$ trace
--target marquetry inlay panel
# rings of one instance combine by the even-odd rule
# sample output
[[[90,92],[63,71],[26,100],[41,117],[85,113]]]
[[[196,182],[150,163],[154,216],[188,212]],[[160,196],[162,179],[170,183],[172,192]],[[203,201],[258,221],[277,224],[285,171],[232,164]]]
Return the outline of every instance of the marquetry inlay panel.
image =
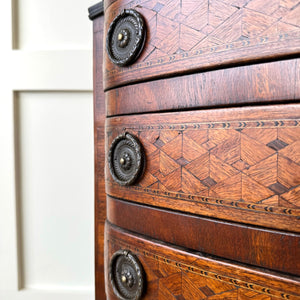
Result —
[[[300,37],[300,24],[299,20],[300,8],[298,0],[277,0],[273,1],[253,0],[229,0],[225,1],[213,0],[200,1],[196,0],[187,1],[173,0],[144,0],[123,1],[119,0],[110,5],[105,16],[106,20],[106,32],[112,19],[125,8],[134,8],[143,15],[147,24],[147,38],[145,49],[137,63],[129,68],[118,68],[107,62],[105,69],[105,79],[114,82],[114,78],[120,80],[131,80],[131,73],[147,76],[159,75],[162,71],[167,72],[182,70],[205,67],[235,60],[254,59],[266,57],[272,54],[293,53],[297,52],[297,42]],[[127,79],[121,76],[124,71],[127,75]]]
[[[262,299],[266,300],[277,299],[300,299],[300,295],[294,292],[298,285],[292,287],[285,284],[285,279],[282,279],[280,288],[277,284],[275,277],[271,278],[274,280],[271,285],[267,274],[260,273],[255,271],[251,275],[251,269],[247,270],[248,274],[244,274],[242,267],[239,273],[239,267],[208,259],[185,252],[157,244],[152,243],[139,237],[134,237],[128,233],[122,231],[122,237],[116,228],[111,228],[107,223],[107,239],[108,257],[120,249],[124,249],[132,251],[137,256],[145,271],[147,280],[147,285],[142,299],[164,300],[171,299],[189,300],[192,299],[245,299],[258,300]]]
[[[145,149],[147,160],[147,168],[144,176],[136,186],[128,189],[134,191],[139,191],[145,194],[154,195],[183,200],[203,207],[211,204],[211,209],[216,209],[220,206],[245,210],[266,212],[270,214],[285,215],[295,217],[299,216],[300,196],[300,122],[299,118],[286,119],[282,118],[266,119],[257,118],[253,120],[242,120],[200,122],[168,123],[156,122],[144,124],[141,119],[139,125],[122,124],[123,128],[139,138]],[[108,129],[108,142],[121,128]]]

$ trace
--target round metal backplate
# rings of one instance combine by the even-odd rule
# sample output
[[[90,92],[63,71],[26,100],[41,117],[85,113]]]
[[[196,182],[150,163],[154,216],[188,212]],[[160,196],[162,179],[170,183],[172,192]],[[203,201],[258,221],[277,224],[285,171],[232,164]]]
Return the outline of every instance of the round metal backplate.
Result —
[[[108,55],[111,61],[115,64],[119,66],[125,66],[133,63],[139,56],[143,48],[145,42],[146,36],[146,28],[144,20],[141,14],[136,11],[132,9],[124,9],[112,22],[108,30],[106,42],[106,47]]]
[[[115,294],[119,299],[124,300],[137,300],[141,298],[143,292],[144,286],[144,272],[142,266],[137,258],[133,254],[128,251],[124,250],[119,250],[113,254],[110,262],[109,271],[110,280]]]
[[[130,185],[136,182],[138,178],[142,175],[145,167],[145,157],[143,148],[138,139],[129,133],[125,133],[115,138],[110,148],[108,156],[109,169],[112,176],[115,181],[121,185]]]

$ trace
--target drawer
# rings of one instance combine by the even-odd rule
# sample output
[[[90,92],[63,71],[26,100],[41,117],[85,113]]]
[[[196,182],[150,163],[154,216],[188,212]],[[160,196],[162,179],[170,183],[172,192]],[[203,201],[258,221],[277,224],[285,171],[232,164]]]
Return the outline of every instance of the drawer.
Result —
[[[150,1],[146,0],[121,0],[113,1],[105,1],[105,23],[104,30],[106,39],[108,30],[114,19],[125,9],[134,9],[142,15],[145,21],[146,33],[146,41],[141,53],[134,64],[124,67],[120,67],[111,62],[106,51],[104,55],[104,85],[106,90],[122,85],[139,81],[170,76],[180,73],[190,73],[195,71],[211,69],[236,64],[244,64],[263,60],[276,59],[291,55],[298,54],[300,49],[300,33],[298,17],[299,13],[299,7],[297,1],[277,1],[266,5],[259,0],[243,1],[213,1],[209,6],[209,1],[202,1],[200,5],[198,0],[185,1],[173,0]]]
[[[245,225],[209,218],[201,217],[169,210],[155,208],[109,197],[107,197],[107,218],[109,222],[122,228],[151,238],[204,253],[242,263],[249,265],[261,267],[297,276],[300,276],[300,251],[299,247],[300,241],[300,235],[297,234],[262,228],[255,226]]]
[[[106,192],[110,196],[136,202],[137,203],[220,219],[293,232],[299,232],[300,202],[300,104],[290,105],[266,106],[208,110],[174,113],[137,115],[108,118],[106,122],[106,148],[107,154],[116,137],[126,132],[138,138],[144,149],[146,160],[146,165],[143,176],[133,185],[123,186],[114,181],[106,161]]]
[[[191,252],[179,247],[175,247],[153,240],[148,240],[141,236],[133,234],[110,224],[106,222],[105,248],[106,254],[106,290],[107,298],[112,300],[119,299],[115,294],[114,289],[122,295],[128,291],[133,294],[137,286],[133,278],[142,285],[142,299],[151,299],[155,300],[164,299],[274,299],[300,299],[300,285],[296,278],[280,274],[267,272],[262,269],[252,268],[222,260],[204,256],[200,253]],[[136,269],[141,271],[141,276],[137,275]],[[137,262],[138,266],[132,265],[132,261]]]
[[[300,100],[300,59],[289,59],[280,61],[229,68],[164,79],[157,80],[115,88],[106,92],[106,112],[107,116],[163,111],[215,107],[226,106],[249,105],[275,103],[282,103]]]

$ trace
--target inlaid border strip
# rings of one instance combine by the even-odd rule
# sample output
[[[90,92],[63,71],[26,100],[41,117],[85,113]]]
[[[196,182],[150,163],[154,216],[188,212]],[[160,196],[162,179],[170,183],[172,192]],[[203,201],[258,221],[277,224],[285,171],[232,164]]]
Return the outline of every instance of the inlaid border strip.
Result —
[[[158,196],[171,199],[177,199],[190,202],[197,204],[201,203],[220,206],[224,207],[224,206],[232,208],[245,210],[257,212],[272,213],[272,214],[289,216],[300,217],[300,210],[298,209],[277,207],[238,201],[230,200],[217,199],[212,197],[205,197],[197,195],[168,191],[164,191],[157,189],[146,188],[138,186],[122,187],[116,184],[112,181],[108,180],[110,184],[114,189],[134,191],[140,193],[146,193],[152,195]]]
[[[201,130],[214,129],[227,130],[231,129],[238,130],[254,128],[263,128],[267,129],[278,128],[289,128],[300,127],[300,123],[299,119],[288,119],[284,120],[281,119],[277,120],[261,120],[243,121],[205,122],[182,123],[166,124],[138,125],[134,124],[124,124],[123,130],[135,130],[139,131],[158,130]],[[111,130],[114,126],[108,126],[107,129]]]

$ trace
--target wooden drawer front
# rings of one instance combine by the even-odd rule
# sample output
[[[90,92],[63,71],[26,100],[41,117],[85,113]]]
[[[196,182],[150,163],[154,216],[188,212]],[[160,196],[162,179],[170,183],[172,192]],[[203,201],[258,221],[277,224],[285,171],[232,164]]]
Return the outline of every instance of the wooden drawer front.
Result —
[[[274,230],[260,228],[256,226],[245,225],[185,214],[168,210],[160,209],[107,197],[107,219],[112,223],[124,229],[147,236],[147,237],[173,244],[204,253],[247,264],[248,265],[257,266],[291,274],[291,275],[300,276],[300,234],[290,233]]]
[[[141,203],[207,216],[295,232],[299,232],[300,200],[300,105],[282,105],[276,106],[211,110],[163,114],[128,116],[111,118],[106,121],[107,149],[114,138],[123,132],[128,132],[138,137],[145,149],[147,162],[144,177],[136,184],[125,188],[115,183],[107,168],[106,190],[109,195]]]
[[[294,278],[281,276],[274,273],[270,274],[257,269],[246,268],[238,265],[223,261],[201,256],[201,254],[195,254],[165,245],[157,243],[153,240],[146,240],[140,236],[136,236],[107,223],[106,228],[105,248],[107,253],[106,270],[106,285],[107,299],[117,299],[114,295],[108,274],[108,266],[112,255],[117,251],[121,249],[131,251],[139,260],[146,274],[146,288],[142,299],[164,300],[165,299],[253,299],[300,299],[300,285],[298,280]]]
[[[106,1],[105,22],[104,32],[107,33],[109,26],[115,17],[124,9],[135,9],[144,16],[147,27],[147,38],[143,52],[136,63],[129,67],[121,68],[114,65],[109,59],[106,52],[104,59],[104,80],[106,89],[143,79],[165,76],[171,74],[215,67],[236,63],[245,62],[299,53],[300,47],[300,29],[299,17],[300,12],[299,1],[270,1],[266,4],[263,0],[238,1],[205,1],[193,0],[189,1],[171,0],[150,1],[146,0],[119,0],[115,1]]]
[[[125,86],[107,91],[106,94],[106,112],[107,116],[120,115],[147,112],[166,111],[190,108],[211,107],[240,105],[249,104],[253,105],[259,103],[297,101],[300,97],[300,59],[291,59],[281,61],[230,68],[158,80]]]

